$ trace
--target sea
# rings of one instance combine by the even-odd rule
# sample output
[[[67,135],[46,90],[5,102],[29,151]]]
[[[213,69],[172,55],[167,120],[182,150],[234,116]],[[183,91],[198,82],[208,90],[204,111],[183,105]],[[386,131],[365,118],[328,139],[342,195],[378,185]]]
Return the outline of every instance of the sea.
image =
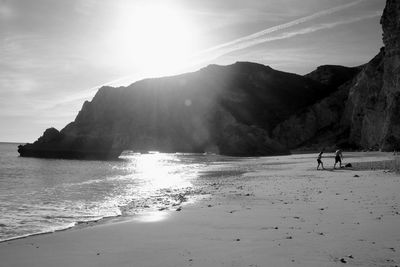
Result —
[[[17,150],[18,143],[0,143],[0,242],[33,235],[63,230],[92,222],[97,222],[111,218],[131,218],[147,211],[155,211],[175,209],[189,201],[193,201],[205,193],[203,188],[221,176],[225,172],[218,172],[218,177],[211,175],[217,169],[221,170],[226,166],[235,166],[237,159],[223,156],[208,154],[185,154],[181,153],[171,154],[152,152],[144,154],[125,151],[118,160],[111,161],[47,159],[19,157]],[[233,176],[239,176],[242,171],[227,170],[226,175]]]

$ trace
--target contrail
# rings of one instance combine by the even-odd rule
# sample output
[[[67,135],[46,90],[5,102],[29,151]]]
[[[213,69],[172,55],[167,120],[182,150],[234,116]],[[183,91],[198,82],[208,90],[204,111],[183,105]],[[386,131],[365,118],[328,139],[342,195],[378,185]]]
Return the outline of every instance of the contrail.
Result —
[[[271,33],[291,27],[328,15],[332,14],[359,4],[360,3],[366,0],[358,0],[353,2],[325,10],[318,12],[308,16],[304,17],[279,25],[272,27],[266,29],[247,36],[242,37],[232,41],[219,45],[210,48],[202,51],[196,55],[196,57],[201,55],[207,53],[237,44],[243,42],[252,40],[263,36],[267,34]]]
[[[287,31],[275,36],[261,36],[257,38],[249,40],[246,42],[237,43],[228,47],[214,51],[207,56],[204,54],[200,60],[196,61],[195,65],[210,61],[224,55],[253,46],[263,43],[268,42],[290,38],[298,35],[302,35],[307,34],[321,30],[330,29],[342,25],[354,23],[360,21],[377,17],[381,15],[380,13],[367,14],[367,15],[339,21],[330,23],[326,23],[305,28],[294,31]]]

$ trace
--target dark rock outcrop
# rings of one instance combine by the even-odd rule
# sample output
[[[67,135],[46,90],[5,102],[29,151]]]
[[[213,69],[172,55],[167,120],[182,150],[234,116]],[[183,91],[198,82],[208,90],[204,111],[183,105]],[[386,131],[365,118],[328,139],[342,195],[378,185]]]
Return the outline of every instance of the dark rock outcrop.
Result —
[[[56,158],[75,159],[109,159],[116,158],[122,153],[123,149],[114,145],[111,138],[108,139],[104,136],[99,138],[88,136],[80,136],[74,137],[66,135],[53,128],[49,128],[44,133],[34,144],[19,145],[18,150],[21,156],[26,157]]]
[[[197,72],[170,77],[143,80],[126,87],[113,88],[109,87],[101,87],[91,102],[85,102],[75,121],[66,126],[60,133],[54,133],[55,139],[50,138],[55,130],[47,130],[43,136],[33,144],[29,144],[20,148],[21,156],[81,158],[102,158],[115,157],[124,149],[132,149],[138,151],[146,151],[153,150],[169,152],[216,152],[221,154],[239,156],[251,156],[285,154],[289,153],[288,149],[269,137],[269,133],[278,123],[328,95],[331,91],[327,86],[298,75],[277,71],[263,65],[245,62],[241,62],[228,66],[212,65]]]
[[[354,78],[354,76],[358,74],[364,66],[356,67],[348,67],[333,65],[324,65],[319,67],[311,73],[305,75],[305,77],[312,79],[321,83],[327,85],[331,88],[332,92],[336,91],[338,87],[342,85],[346,82]]]
[[[295,149],[299,147],[307,147],[313,149],[316,147],[327,146],[341,142],[342,135],[345,135],[348,130],[340,125],[341,120],[344,110],[352,80],[360,71],[360,67],[351,68],[339,66],[333,66],[327,65],[316,68],[318,69],[305,76],[325,84],[330,88],[331,94],[325,98],[295,114],[288,119],[277,125],[273,132],[273,138],[290,149]]]

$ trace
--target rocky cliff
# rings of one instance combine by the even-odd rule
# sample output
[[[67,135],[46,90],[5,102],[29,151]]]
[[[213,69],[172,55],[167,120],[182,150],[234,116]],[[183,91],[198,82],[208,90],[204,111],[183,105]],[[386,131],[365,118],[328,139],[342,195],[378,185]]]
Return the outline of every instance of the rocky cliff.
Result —
[[[299,147],[308,147],[312,149],[323,146],[330,146],[341,142],[342,135],[346,135],[347,129],[340,125],[346,102],[348,98],[350,86],[352,85],[352,79],[361,71],[361,67],[347,68],[348,67],[326,65],[316,68],[318,69],[305,76],[313,79],[326,85],[330,88],[331,94],[314,104],[306,108],[277,125],[273,131],[273,138],[290,149],[295,149]]]
[[[360,74],[355,79],[350,89],[347,103],[341,121],[341,125],[349,130],[348,143],[356,148],[379,149],[382,136],[383,122],[385,106],[381,93],[383,84],[383,76],[384,68],[383,68],[385,52],[383,48],[380,53],[364,67]]]
[[[380,53],[364,70],[357,78],[355,86],[350,89],[349,98],[343,120],[346,124],[350,126],[350,132],[349,141],[359,147],[377,149],[387,151],[400,149],[400,1],[392,0],[388,0],[382,16],[381,21],[383,32],[383,41],[385,46]]]
[[[387,108],[385,111],[384,126],[381,143],[381,149],[386,150],[400,150],[400,1],[396,0],[388,0],[381,20],[383,31],[383,41],[385,45],[384,73],[383,78],[383,89],[382,91],[383,97],[386,101]]]
[[[400,70],[399,66],[400,46],[400,1],[388,0],[381,21],[383,32],[383,39],[385,47],[381,49],[378,55],[365,65],[351,70],[336,66],[324,66],[305,76],[334,87],[339,85],[338,90],[319,102],[294,115],[278,125],[273,131],[273,138],[284,145],[292,149],[301,147],[306,148],[327,147],[336,145],[349,149],[368,149],[389,151],[400,149],[400,95],[399,78]]]
[[[137,151],[146,151],[153,150],[169,152],[214,152],[227,155],[246,156],[288,154],[287,148],[270,138],[269,134],[276,125],[290,116],[330,94],[331,87],[301,76],[278,71],[263,65],[245,62],[239,62],[229,66],[211,65],[197,72],[170,77],[143,80],[126,87],[101,87],[91,102],[86,101],[75,120],[59,132],[54,129],[47,130],[42,138],[34,143],[20,147],[19,151],[22,156],[59,157],[72,158],[114,158],[124,149],[131,149]]]
[[[21,156],[74,158],[115,158],[125,149],[140,151],[155,150],[169,152],[214,152],[227,155],[242,156],[257,156],[289,153],[289,149],[309,147],[313,149],[338,145],[344,148],[365,149],[400,150],[400,0],[388,0],[381,19],[384,47],[375,58],[363,66],[352,68],[328,65],[320,67],[304,76],[281,72],[260,64],[241,62],[228,66],[211,65],[197,72],[171,77],[143,80],[126,87],[113,88],[107,87],[100,88],[93,100],[85,103],[75,120],[60,131],[50,127],[35,143],[20,146],[18,150]]]

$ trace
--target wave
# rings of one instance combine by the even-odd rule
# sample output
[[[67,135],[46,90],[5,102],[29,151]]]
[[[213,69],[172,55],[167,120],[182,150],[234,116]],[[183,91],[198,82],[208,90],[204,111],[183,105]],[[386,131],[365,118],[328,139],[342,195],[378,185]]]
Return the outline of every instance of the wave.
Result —
[[[30,233],[22,235],[14,236],[13,237],[0,239],[0,243],[1,243],[14,240],[26,238],[32,236],[42,235],[56,232],[63,231],[70,229],[76,226],[77,224],[77,222],[73,222],[71,223],[64,225],[66,226],[61,226],[53,227],[53,228],[41,231]]]

